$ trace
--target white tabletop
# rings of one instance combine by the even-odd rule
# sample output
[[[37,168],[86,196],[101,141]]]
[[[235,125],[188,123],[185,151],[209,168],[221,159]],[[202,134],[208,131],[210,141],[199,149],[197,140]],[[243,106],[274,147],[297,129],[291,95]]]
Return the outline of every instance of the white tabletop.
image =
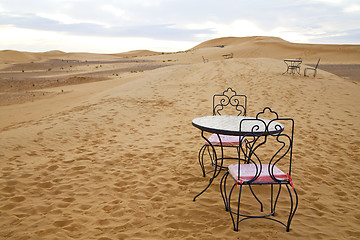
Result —
[[[279,132],[283,130],[284,126],[276,121],[272,121],[264,119],[258,119],[250,117],[238,116],[228,116],[222,115],[220,116],[209,116],[197,118],[192,120],[192,124],[196,127],[204,131],[221,134],[228,135],[233,135],[237,136],[259,134],[271,134]],[[269,129],[266,131],[266,127]]]

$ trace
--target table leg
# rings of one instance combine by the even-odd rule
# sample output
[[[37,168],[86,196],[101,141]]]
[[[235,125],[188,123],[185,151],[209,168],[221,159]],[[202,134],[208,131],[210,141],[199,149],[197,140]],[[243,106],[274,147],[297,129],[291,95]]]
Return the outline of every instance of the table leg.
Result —
[[[290,62],[290,66],[288,62],[284,61],[285,65],[286,63],[287,68],[285,72],[283,73],[282,74],[282,75],[286,73],[291,73],[291,64]]]
[[[223,146],[219,134],[217,134],[217,135],[219,139],[221,151],[220,165],[218,165],[218,161],[219,159],[215,150],[215,148],[209,140],[204,135],[204,131],[202,131],[201,135],[204,140],[208,143],[212,150],[214,154],[214,165],[215,169],[214,170],[213,175],[210,179],[208,185],[198,194],[193,198],[193,201],[195,201],[197,197],[204,193],[210,186],[215,178],[219,175],[222,169],[224,156],[223,151]]]

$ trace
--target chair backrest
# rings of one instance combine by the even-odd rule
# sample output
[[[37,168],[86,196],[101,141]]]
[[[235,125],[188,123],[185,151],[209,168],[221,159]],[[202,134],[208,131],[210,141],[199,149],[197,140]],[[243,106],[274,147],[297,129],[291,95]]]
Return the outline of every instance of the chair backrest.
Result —
[[[315,67],[315,69],[317,69],[320,61],[320,58],[319,58],[317,63]]]
[[[258,179],[260,182],[263,180],[259,179],[261,171],[269,173],[267,178],[270,178],[277,182],[285,181],[288,178],[279,177],[277,173],[277,168],[282,170],[285,173],[291,175],[292,155],[293,146],[294,124],[294,120],[290,118],[280,118],[277,113],[266,107],[263,111],[258,113],[255,119],[245,119],[240,122],[239,130],[242,131],[243,128],[251,122],[252,130],[246,136],[246,144],[240,144],[239,158],[239,172],[238,176],[240,176],[241,168],[244,157],[245,156],[246,161],[253,165],[252,169],[254,173],[251,178],[245,180],[244,182],[250,183]],[[268,118],[270,114],[273,118]]]
[[[213,115],[229,115],[246,116],[247,100],[247,99],[246,95],[240,95],[236,93],[233,89],[229,87],[221,94],[215,94],[213,97]]]

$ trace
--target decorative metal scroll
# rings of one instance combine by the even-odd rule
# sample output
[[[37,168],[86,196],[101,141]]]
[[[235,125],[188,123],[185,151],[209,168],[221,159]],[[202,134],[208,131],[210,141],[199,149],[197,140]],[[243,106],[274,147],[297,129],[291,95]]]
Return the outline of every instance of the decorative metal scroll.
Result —
[[[292,151],[293,143],[293,139],[294,123],[293,119],[287,118],[279,118],[278,114],[270,109],[268,106],[264,110],[256,115],[256,119],[243,119],[240,123],[240,131],[247,121],[252,123],[252,128],[250,133],[246,135],[246,147],[239,145],[240,150],[250,164],[254,164],[256,170],[252,179],[246,182],[250,183],[255,181],[260,175],[264,164],[269,168],[267,170],[271,178],[276,182],[280,182],[284,180],[276,178],[274,173],[275,165],[286,165],[288,168],[288,173],[291,174]],[[260,157],[258,153],[263,146],[266,146],[270,140],[275,146],[273,154],[267,154],[265,159]],[[266,121],[260,118],[267,112],[274,115],[271,121]],[[291,122],[287,125],[288,131],[284,132],[284,125],[279,123]],[[264,129],[266,130],[259,131],[259,129]],[[282,163],[286,160],[286,163]],[[240,168],[239,170],[239,176],[240,174]]]
[[[223,112],[228,111],[228,109],[231,109],[231,111],[236,114],[230,114],[233,115],[242,116],[246,116],[247,100],[247,99],[246,95],[238,95],[233,89],[229,87],[221,94],[215,94],[213,97],[213,115],[222,115]]]

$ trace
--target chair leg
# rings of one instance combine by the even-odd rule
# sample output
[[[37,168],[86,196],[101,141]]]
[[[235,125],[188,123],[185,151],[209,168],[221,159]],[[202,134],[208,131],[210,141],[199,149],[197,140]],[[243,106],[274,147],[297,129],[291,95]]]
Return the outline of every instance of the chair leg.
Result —
[[[274,202],[273,197],[273,189],[274,187],[273,186],[275,185],[271,184],[271,210],[272,216],[275,216],[275,211],[277,203],[278,200],[280,195],[281,189],[281,185],[279,185],[279,187],[277,195]]]
[[[297,209],[298,205],[298,196],[296,191],[295,188],[292,188],[295,196],[295,199],[294,199],[293,198],[293,194],[292,196],[291,190],[288,185],[287,183],[286,186],[289,193],[291,204],[291,206],[289,216],[286,227],[286,231],[289,232],[290,228],[290,225],[293,218]],[[295,204],[294,201],[294,200],[295,200]]]
[[[226,187],[227,177],[228,179],[229,172],[226,172],[221,179],[220,185],[220,189],[223,200],[225,206],[225,210],[228,211],[229,211],[228,203],[227,198]]]
[[[250,184],[249,187],[252,193],[255,198],[259,203],[260,205],[260,209],[262,213],[263,211],[263,205],[261,201],[256,195],[251,186]]]
[[[237,212],[236,216],[237,214],[236,228],[233,230],[238,231],[239,224],[240,214],[240,204],[242,189],[242,185],[240,184],[239,194],[238,201]]]
[[[236,182],[232,187],[229,194],[228,201],[228,211],[230,214],[233,224],[234,231],[238,231],[239,222],[240,216],[240,202],[242,190],[242,184],[239,185],[240,186],[238,200],[237,208],[237,212],[233,212],[231,209],[231,197],[234,189],[237,185]],[[236,220],[234,216],[234,215],[236,215]]]

